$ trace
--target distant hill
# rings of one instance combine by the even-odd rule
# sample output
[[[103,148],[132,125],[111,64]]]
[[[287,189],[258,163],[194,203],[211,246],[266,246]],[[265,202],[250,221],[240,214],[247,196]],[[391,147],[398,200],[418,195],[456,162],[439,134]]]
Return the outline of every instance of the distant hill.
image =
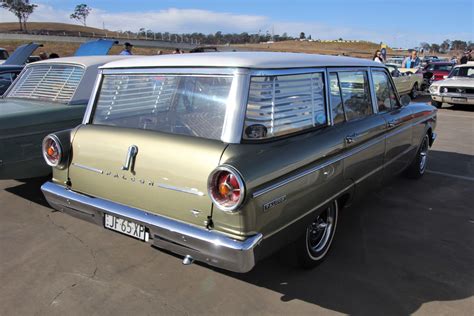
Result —
[[[35,34],[43,34],[56,35],[58,34],[63,35],[65,32],[67,35],[78,36],[79,32],[80,32],[82,36],[88,36],[94,34],[97,36],[106,34],[110,37],[119,35],[117,32],[90,27],[85,27],[81,25],[63,23],[43,22],[28,22],[27,24],[28,32]],[[8,32],[6,33],[20,32],[19,24],[15,22],[10,22],[6,23],[0,23],[0,32]]]

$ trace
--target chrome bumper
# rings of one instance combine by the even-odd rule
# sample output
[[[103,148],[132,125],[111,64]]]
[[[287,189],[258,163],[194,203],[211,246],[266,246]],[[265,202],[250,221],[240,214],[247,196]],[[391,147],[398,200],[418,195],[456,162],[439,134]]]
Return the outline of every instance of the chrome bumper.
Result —
[[[446,103],[465,104],[474,104],[474,96],[471,94],[451,94],[445,93],[447,94],[434,94],[430,97],[435,101]],[[453,100],[454,97],[454,99],[458,98],[457,100]],[[460,97],[463,100],[459,100]]]
[[[222,233],[190,225],[158,215],[102,199],[83,195],[51,182],[47,182],[40,187],[50,206],[58,210],[99,225],[104,226],[104,212],[142,224],[149,229],[150,239],[154,246],[158,247],[183,256],[189,256],[198,261],[227,270],[243,273],[250,271],[255,266],[255,250],[262,240],[262,233],[252,236],[242,241],[233,239]]]

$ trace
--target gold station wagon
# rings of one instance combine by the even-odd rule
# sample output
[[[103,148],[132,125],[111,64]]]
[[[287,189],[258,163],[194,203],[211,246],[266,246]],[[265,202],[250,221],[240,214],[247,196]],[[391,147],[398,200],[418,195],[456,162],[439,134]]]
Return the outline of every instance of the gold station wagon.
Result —
[[[246,53],[211,53],[146,57],[113,62],[102,66],[82,124],[74,129],[49,135],[42,141],[45,161],[53,167],[53,179],[42,186],[45,197],[53,208],[141,240],[184,257],[183,263],[188,264],[195,260],[231,271],[246,272],[252,269],[258,260],[292,242],[301,266],[313,267],[325,258],[335,234],[339,210],[385,178],[403,171],[412,178],[420,178],[426,170],[428,150],[435,138],[436,108],[425,104],[402,104],[388,70],[382,64],[360,59],[302,54],[250,52]]]

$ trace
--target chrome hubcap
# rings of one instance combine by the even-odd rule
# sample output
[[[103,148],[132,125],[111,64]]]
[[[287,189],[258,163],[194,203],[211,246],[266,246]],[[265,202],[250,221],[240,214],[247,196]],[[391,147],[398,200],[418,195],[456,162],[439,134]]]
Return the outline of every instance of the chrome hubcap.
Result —
[[[309,248],[311,252],[319,253],[323,250],[330,240],[334,225],[335,210],[334,206],[330,206],[318,216],[315,219],[309,226],[307,230],[307,240]]]
[[[427,157],[428,153],[428,136],[425,136],[422,143],[420,151],[420,166],[419,164],[420,173],[424,173],[426,166]]]

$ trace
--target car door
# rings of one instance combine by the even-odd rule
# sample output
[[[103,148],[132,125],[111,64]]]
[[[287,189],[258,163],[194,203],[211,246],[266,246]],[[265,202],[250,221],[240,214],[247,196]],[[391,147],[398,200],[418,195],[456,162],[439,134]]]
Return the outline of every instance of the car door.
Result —
[[[385,148],[384,132],[386,128],[385,120],[374,112],[369,85],[368,74],[367,70],[342,70],[330,72],[331,102],[333,120],[335,129],[339,130],[340,135],[344,138],[344,179],[350,179],[356,186],[357,197],[363,195],[366,189],[381,182],[382,170]]]
[[[410,163],[411,159],[410,151],[413,149],[412,144],[412,130],[411,125],[412,113],[409,107],[402,106],[396,94],[395,90],[388,73],[381,68],[380,70],[372,70],[373,85],[379,114],[385,119],[386,123],[385,145],[384,174],[388,176],[401,172]]]

